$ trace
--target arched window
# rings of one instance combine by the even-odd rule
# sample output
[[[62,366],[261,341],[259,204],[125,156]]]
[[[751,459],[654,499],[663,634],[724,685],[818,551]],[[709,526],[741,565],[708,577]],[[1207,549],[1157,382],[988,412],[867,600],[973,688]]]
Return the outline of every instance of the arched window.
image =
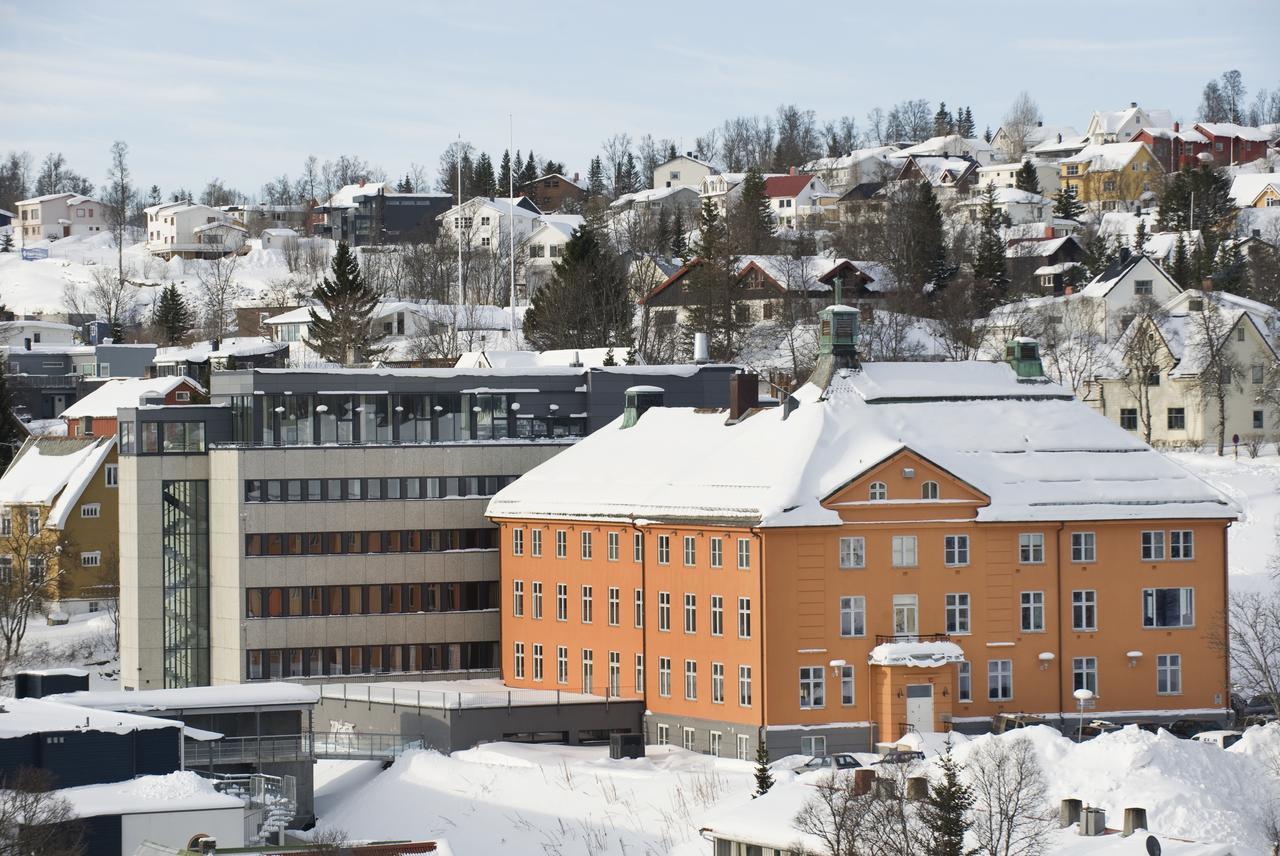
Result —
[[[925,481],[922,485],[922,498],[926,500],[936,500],[939,496],[939,486],[937,482],[933,481]]]
[[[887,489],[885,483],[879,481],[871,483],[869,490],[869,498],[873,501],[882,501],[887,499]]]

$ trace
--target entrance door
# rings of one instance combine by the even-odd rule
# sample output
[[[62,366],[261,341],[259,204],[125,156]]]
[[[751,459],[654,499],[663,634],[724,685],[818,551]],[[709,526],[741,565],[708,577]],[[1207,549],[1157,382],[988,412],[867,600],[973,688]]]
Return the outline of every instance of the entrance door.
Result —
[[[910,728],[918,732],[929,732],[934,731],[933,684],[922,684],[918,685],[906,685],[906,717]]]

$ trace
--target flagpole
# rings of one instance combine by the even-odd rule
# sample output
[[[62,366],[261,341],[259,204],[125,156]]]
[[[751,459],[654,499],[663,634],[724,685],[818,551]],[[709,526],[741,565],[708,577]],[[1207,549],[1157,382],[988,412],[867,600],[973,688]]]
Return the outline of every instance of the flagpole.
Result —
[[[458,307],[451,310],[451,325],[454,351],[457,352],[458,346],[457,313],[465,303],[465,297],[463,281],[463,269],[462,230],[463,223],[462,198],[462,183],[461,138],[459,133],[457,151],[455,152],[457,173],[456,183],[458,214],[455,227],[455,234],[457,242],[457,263]]]
[[[509,227],[510,235],[509,239],[510,269],[510,312],[511,334],[513,345],[518,349],[518,335],[516,331],[516,297],[515,274],[515,228],[516,224],[514,212],[514,163],[509,170],[509,204],[511,217]],[[508,152],[513,151],[513,117],[509,112],[509,143]]]

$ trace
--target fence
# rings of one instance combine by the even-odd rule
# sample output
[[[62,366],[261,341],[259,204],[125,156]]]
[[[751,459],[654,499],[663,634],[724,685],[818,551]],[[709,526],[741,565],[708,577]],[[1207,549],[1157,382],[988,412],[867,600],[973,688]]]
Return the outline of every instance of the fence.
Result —
[[[512,689],[497,691],[475,690],[438,690],[368,684],[322,684],[320,688],[321,698],[342,701],[345,705],[353,702],[368,705],[375,703],[418,709],[461,710],[472,708],[536,706],[556,706],[570,704],[608,704],[617,702],[642,700],[640,694],[625,694],[628,688],[616,685],[610,688],[600,685],[603,695],[590,692],[595,687],[588,687],[588,693],[563,690]]]

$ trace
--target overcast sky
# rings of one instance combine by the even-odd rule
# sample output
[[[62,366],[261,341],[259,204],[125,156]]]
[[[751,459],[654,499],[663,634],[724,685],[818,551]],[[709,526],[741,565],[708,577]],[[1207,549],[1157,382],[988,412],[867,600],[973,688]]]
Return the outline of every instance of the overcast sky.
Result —
[[[435,167],[442,149],[460,134],[497,159],[507,144],[507,116],[514,114],[515,147],[566,162],[569,171],[583,172],[604,139],[615,132],[673,138],[684,145],[731,115],[772,112],[783,101],[816,111],[819,120],[852,114],[862,126],[867,110],[913,97],[972,107],[977,125],[995,128],[1019,89],[1029,90],[1049,123],[1085,127],[1093,109],[1117,109],[1133,102],[1172,109],[1176,117],[1192,121],[1204,82],[1229,68],[1239,68],[1249,91],[1280,87],[1280,21],[1274,0],[1245,0],[1225,6],[1200,0],[1077,0],[1067,4],[894,2],[706,3],[661,0],[573,2],[309,2],[86,3],[55,0],[0,0],[0,150],[29,150],[38,161],[50,150],[63,151],[71,167],[101,185],[112,140],[128,141],[138,184],[199,189],[214,175],[250,195],[282,171],[296,177],[305,155],[357,154],[396,176],[414,162]]]

